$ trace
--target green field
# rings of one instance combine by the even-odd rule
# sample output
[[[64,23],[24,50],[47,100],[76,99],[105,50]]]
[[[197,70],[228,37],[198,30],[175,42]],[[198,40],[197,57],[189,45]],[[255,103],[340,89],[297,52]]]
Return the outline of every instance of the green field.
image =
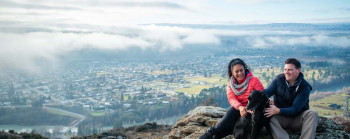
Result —
[[[201,90],[205,88],[208,88],[206,89],[210,88],[210,86],[200,85],[194,85],[196,86],[192,86],[188,88],[183,88],[177,89],[174,91],[181,92],[182,92],[188,95],[193,95],[191,94],[195,95],[199,93],[200,93]]]
[[[175,89],[174,91],[178,92],[182,92],[186,94],[187,95],[195,95],[199,94],[201,90],[206,88],[207,89],[213,87],[217,85],[223,85],[227,83],[227,79],[222,77],[218,74],[216,74],[210,77],[206,77],[202,76],[188,78],[184,79],[189,82],[194,82],[196,81],[201,82],[205,82],[205,85],[199,85],[201,84],[191,86],[191,84],[184,84],[189,86],[190,87],[184,88]]]
[[[340,94],[337,94],[320,99],[316,100],[310,101],[310,109],[312,109],[317,110],[320,116],[340,115],[344,114],[343,113],[343,109],[335,109],[328,106],[331,104],[335,104],[340,105],[343,107],[345,102],[346,96],[345,92]]]
[[[50,113],[64,116],[71,116],[71,115],[58,111],[57,111],[50,109],[45,109]]]
[[[90,115],[98,117],[96,116],[104,116],[105,114],[105,112],[91,112]]]
[[[224,78],[223,78],[219,75],[214,75],[211,77],[204,77],[204,76],[189,78],[185,80],[190,81],[202,81],[206,82],[210,84],[216,85],[217,84],[226,84],[227,82],[228,81]]]

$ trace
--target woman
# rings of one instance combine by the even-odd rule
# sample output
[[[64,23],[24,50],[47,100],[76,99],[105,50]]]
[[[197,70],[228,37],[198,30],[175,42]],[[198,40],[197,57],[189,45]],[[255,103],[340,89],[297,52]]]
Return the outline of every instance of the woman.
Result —
[[[252,90],[258,90],[262,91],[264,89],[261,83],[258,78],[254,77],[243,60],[237,58],[231,60],[228,65],[228,70],[227,75],[228,73],[229,81],[226,89],[227,91],[227,97],[229,102],[231,106],[226,113],[218,123],[214,126],[208,129],[200,138],[201,139],[222,138],[230,134],[232,134],[234,126],[236,122],[241,116],[245,117],[248,113],[247,114],[246,106],[248,102],[248,97]]]

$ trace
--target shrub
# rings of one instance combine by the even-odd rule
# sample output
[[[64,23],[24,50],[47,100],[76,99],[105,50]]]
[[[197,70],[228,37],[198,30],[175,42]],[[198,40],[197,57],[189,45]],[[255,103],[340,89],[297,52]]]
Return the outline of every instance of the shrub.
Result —
[[[9,133],[13,134],[14,132],[15,134],[14,130],[9,130]]]
[[[350,119],[342,116],[335,116],[334,118],[333,116],[333,121],[337,123],[342,125],[344,129],[347,133],[350,133]]]

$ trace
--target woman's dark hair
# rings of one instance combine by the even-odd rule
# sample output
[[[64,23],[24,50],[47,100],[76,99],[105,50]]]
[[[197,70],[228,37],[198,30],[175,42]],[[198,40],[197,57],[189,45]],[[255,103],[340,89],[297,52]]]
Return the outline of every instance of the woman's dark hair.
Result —
[[[293,64],[296,68],[297,69],[301,68],[301,64],[297,59],[293,58],[288,58],[285,62],[284,64]]]
[[[233,66],[237,65],[238,64],[242,65],[245,71],[244,70],[245,74],[248,70],[249,72],[249,69],[247,65],[242,59],[236,58],[234,59],[233,59],[229,62],[228,67],[227,74],[230,79],[233,75],[232,74],[232,70]]]

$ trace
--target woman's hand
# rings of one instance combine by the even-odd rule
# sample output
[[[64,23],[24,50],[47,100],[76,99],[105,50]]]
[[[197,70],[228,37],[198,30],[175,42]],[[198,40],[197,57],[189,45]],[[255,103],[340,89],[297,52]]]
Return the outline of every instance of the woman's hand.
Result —
[[[238,109],[240,111],[240,115],[243,117],[247,116],[247,112],[245,107],[241,106],[239,106]]]

